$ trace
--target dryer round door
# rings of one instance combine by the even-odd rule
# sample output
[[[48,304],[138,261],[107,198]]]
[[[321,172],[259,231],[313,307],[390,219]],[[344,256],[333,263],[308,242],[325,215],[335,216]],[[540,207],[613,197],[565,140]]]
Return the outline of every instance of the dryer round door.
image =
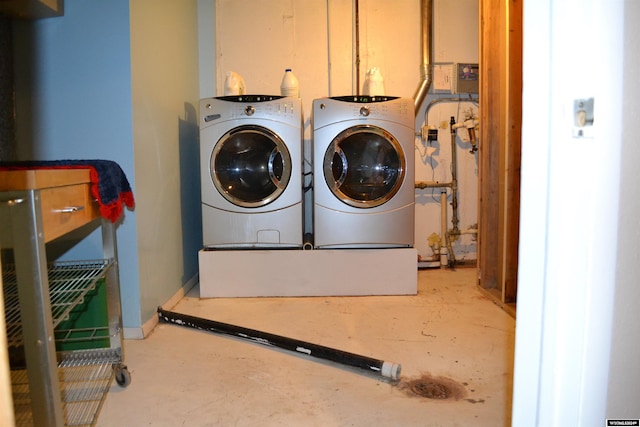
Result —
[[[329,188],[336,197],[348,205],[360,208],[371,208],[382,205],[394,197],[401,187],[406,170],[405,157],[400,144],[393,135],[379,127],[371,125],[359,125],[346,129],[337,135],[330,144],[325,154],[323,166],[325,180]]]
[[[219,193],[230,202],[241,207],[252,208],[264,206],[276,200],[285,190],[290,180],[292,169],[291,156],[285,144],[279,136],[269,129],[255,125],[247,125],[234,128],[223,135],[215,146],[210,159],[210,173],[215,186]]]

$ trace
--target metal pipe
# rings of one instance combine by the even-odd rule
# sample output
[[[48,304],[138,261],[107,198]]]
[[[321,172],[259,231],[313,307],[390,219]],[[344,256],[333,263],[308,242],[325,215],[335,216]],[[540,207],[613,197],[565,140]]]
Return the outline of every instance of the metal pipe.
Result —
[[[360,369],[370,374],[374,374],[398,381],[401,369],[400,364],[392,363],[307,342],[229,324],[168,311],[158,307],[158,316],[161,321],[191,328],[232,336],[258,344],[288,350],[298,355],[322,359]]]
[[[433,13],[433,0],[421,0],[420,4],[421,12],[421,57],[422,61],[421,68],[421,80],[414,96],[415,115],[417,116],[420,109],[426,97],[432,82],[432,71],[431,67],[432,59]]]
[[[452,231],[449,232],[450,235],[457,235],[455,236],[470,234],[475,235],[479,232],[478,231],[477,229],[467,229],[465,230],[457,230],[456,232]]]
[[[457,194],[458,190],[457,175],[457,150],[456,141],[455,118],[451,116],[450,124],[451,132],[451,156],[452,160],[451,162],[452,184],[452,230],[454,233],[458,231],[458,211],[457,213],[458,205]]]
[[[356,80],[355,84],[356,88],[356,95],[360,95],[360,42],[359,7],[359,0],[355,0],[354,24],[355,28],[355,52],[356,56],[355,61],[355,68]]]
[[[414,185],[414,187],[419,189],[434,188],[441,188],[450,187],[453,185],[449,182],[450,183],[444,183],[432,181],[416,181]]]
[[[446,242],[449,258],[448,263],[450,267],[454,266],[456,261],[455,254],[453,250],[453,236],[458,236],[461,234],[458,226],[458,205],[457,194],[458,190],[457,177],[457,157],[456,134],[456,126],[455,117],[451,116],[450,122],[451,144],[451,153],[452,159],[451,163],[452,183],[452,229],[446,233]]]
[[[468,99],[451,97],[445,97],[433,99],[427,106],[425,112],[425,123],[426,123],[430,109],[437,104],[445,102],[469,102],[478,105],[479,101],[477,98],[473,98],[470,94]]]
[[[449,263],[448,261],[449,266],[453,268],[455,266],[456,260],[455,254],[453,250],[453,237],[469,234],[475,235],[477,239],[478,229],[454,230],[452,229],[447,232],[446,239],[449,257]]]

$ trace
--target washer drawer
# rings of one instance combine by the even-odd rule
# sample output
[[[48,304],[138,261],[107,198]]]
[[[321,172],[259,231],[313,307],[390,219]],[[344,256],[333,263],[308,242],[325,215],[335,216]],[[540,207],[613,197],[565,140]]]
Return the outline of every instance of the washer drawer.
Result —
[[[57,238],[98,218],[99,214],[99,208],[97,202],[92,198],[90,190],[90,184],[86,183],[41,189],[40,193],[41,197],[41,207],[43,223],[44,241],[48,242]]]

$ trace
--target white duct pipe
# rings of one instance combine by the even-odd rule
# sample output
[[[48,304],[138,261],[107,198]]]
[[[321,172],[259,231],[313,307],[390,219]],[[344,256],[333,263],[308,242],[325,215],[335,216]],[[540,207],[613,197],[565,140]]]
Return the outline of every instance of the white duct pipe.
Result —
[[[441,194],[440,205],[441,203],[441,234],[440,257],[440,262],[442,268],[448,265],[448,253],[446,241],[447,233],[447,195],[446,191],[442,191]]]

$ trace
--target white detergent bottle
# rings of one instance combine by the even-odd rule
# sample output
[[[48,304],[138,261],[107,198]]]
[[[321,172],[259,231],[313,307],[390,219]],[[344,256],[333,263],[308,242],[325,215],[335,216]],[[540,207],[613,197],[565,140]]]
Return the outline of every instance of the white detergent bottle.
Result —
[[[246,93],[246,89],[244,79],[237,73],[233,71],[227,71],[224,86],[224,96],[235,95],[242,95]]]
[[[289,96],[299,98],[299,85],[297,77],[293,73],[291,69],[286,69],[281,83],[281,95],[285,96]]]
[[[384,80],[380,71],[378,67],[374,67],[367,71],[364,84],[363,91],[363,95],[374,96],[385,96]]]

